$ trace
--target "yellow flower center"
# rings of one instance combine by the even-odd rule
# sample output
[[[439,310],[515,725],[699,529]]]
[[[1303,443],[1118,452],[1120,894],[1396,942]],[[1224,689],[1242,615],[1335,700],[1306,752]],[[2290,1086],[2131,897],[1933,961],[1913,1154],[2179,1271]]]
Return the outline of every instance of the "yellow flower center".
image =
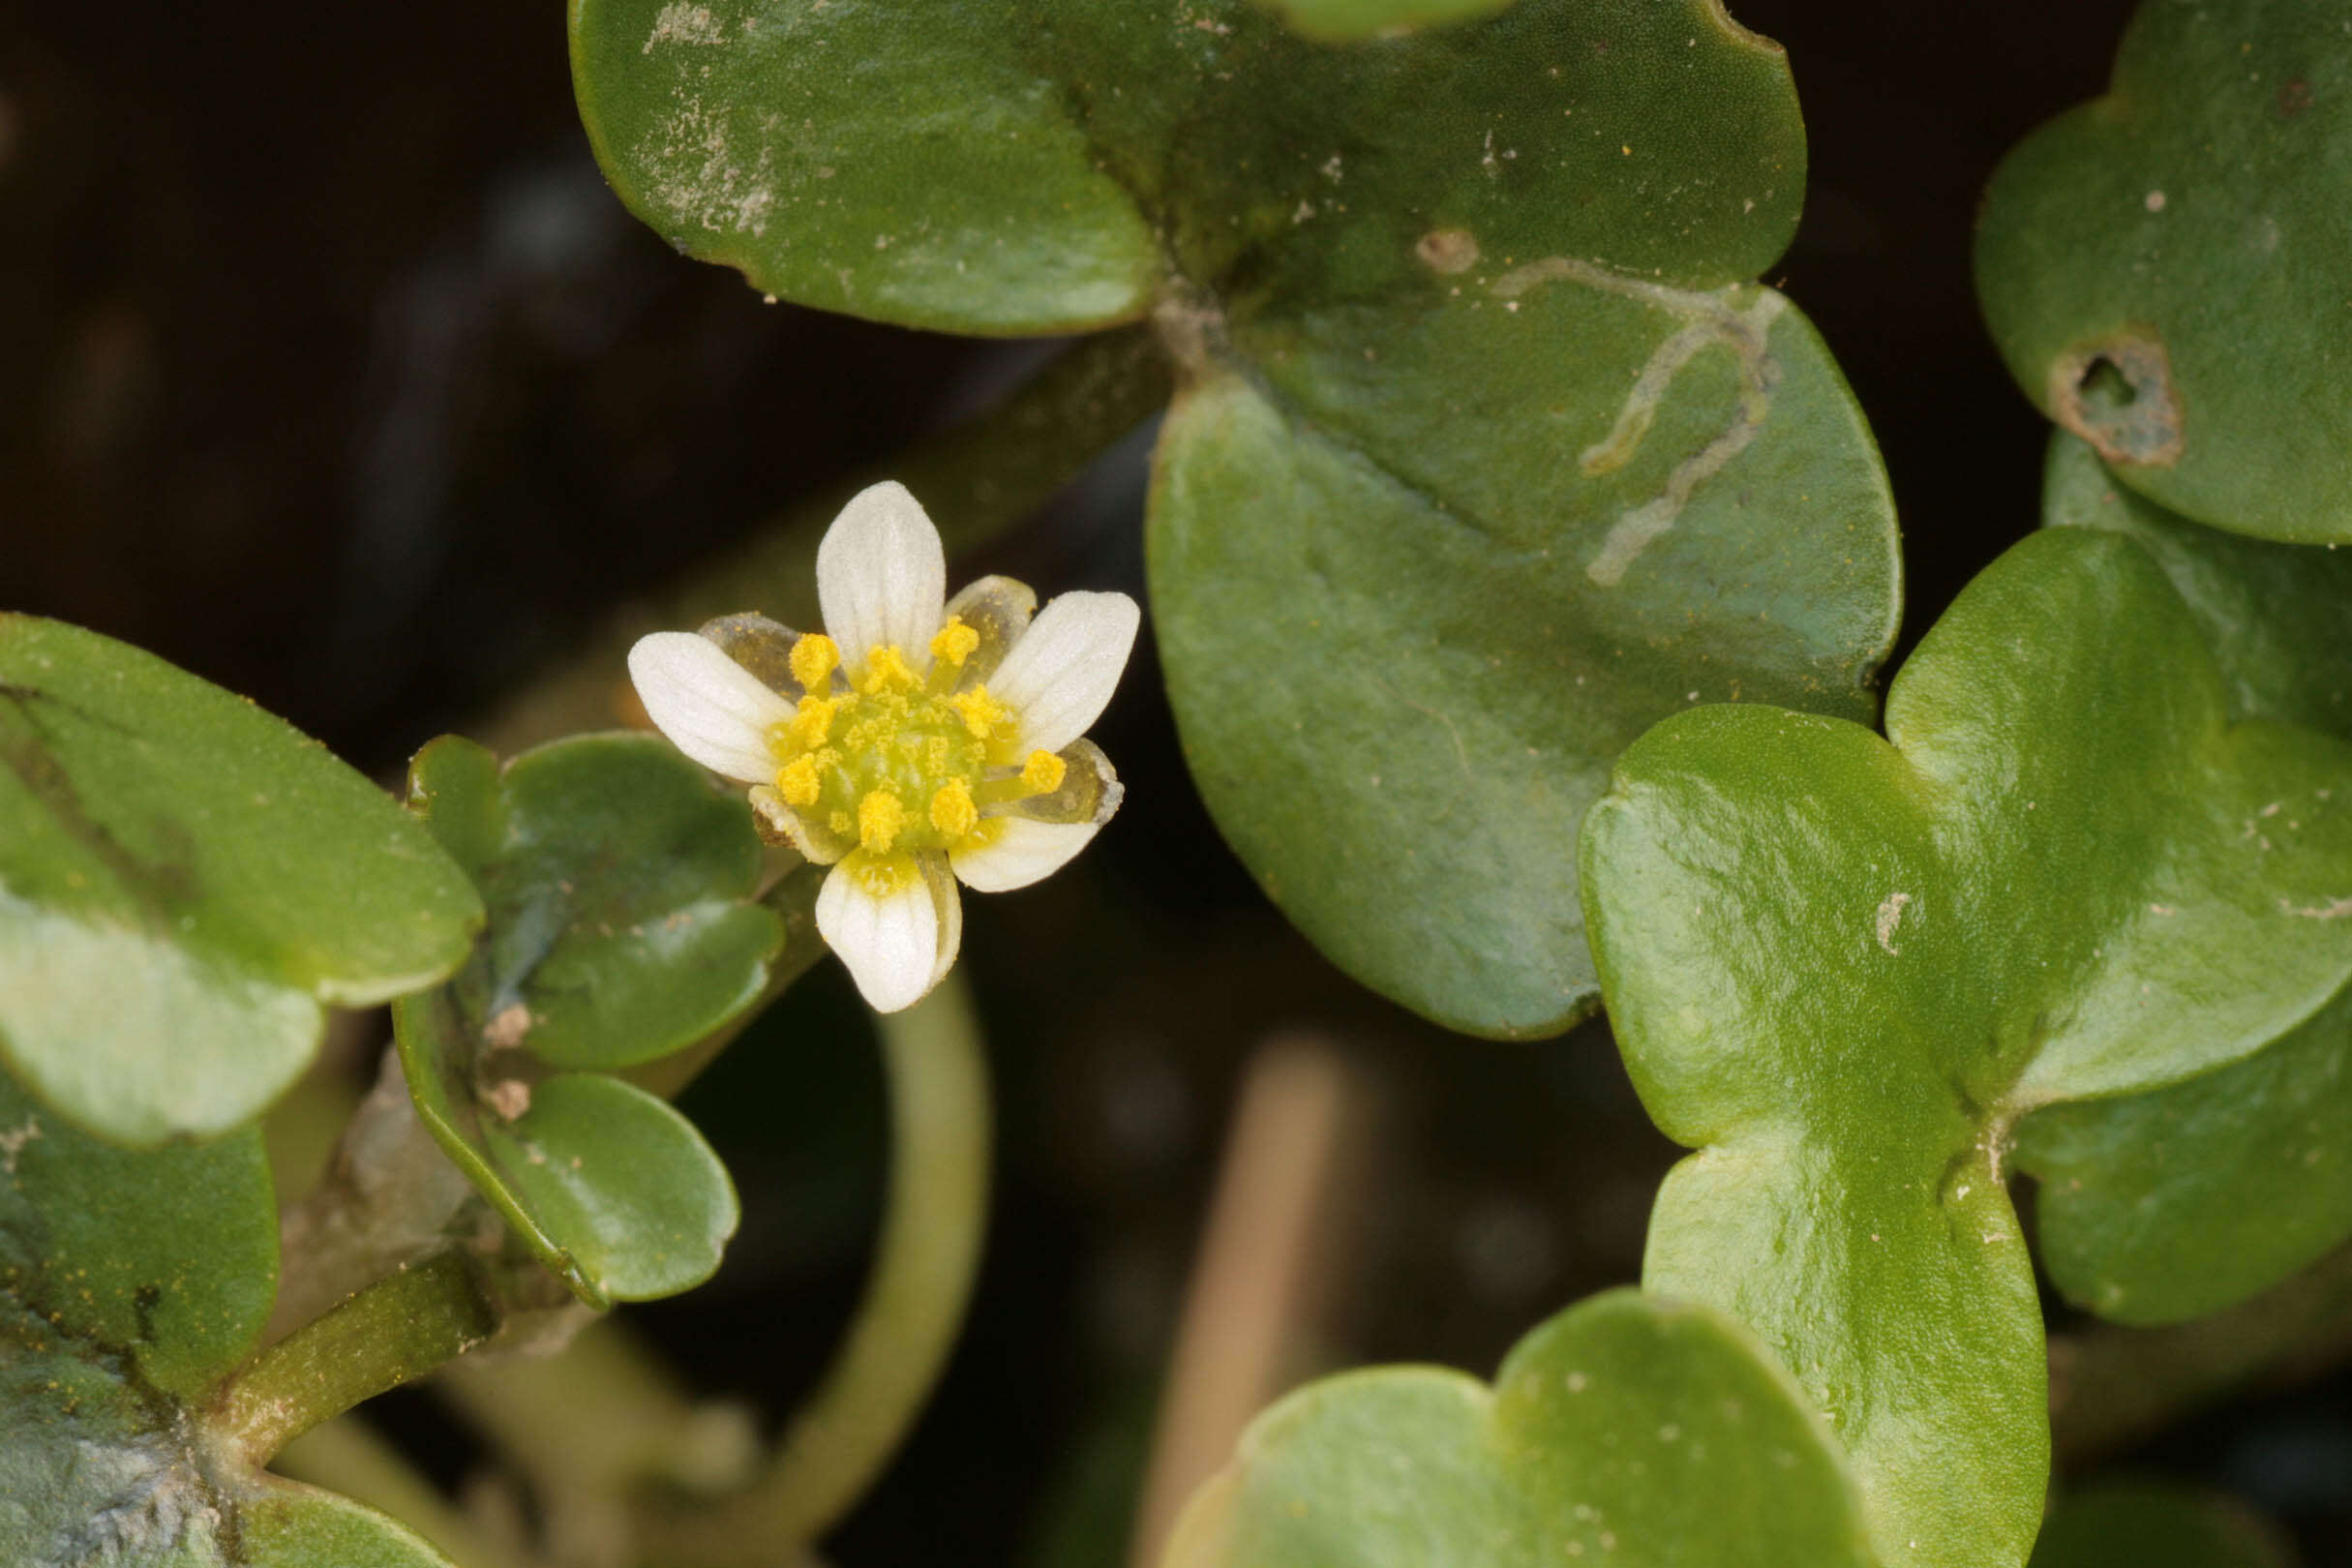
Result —
[[[982,808],[1059,789],[1067,769],[1062,758],[1045,751],[1019,752],[1017,717],[980,683],[954,690],[963,665],[980,644],[977,632],[952,617],[928,645],[936,664],[928,678],[914,669],[903,648],[890,645],[869,649],[845,691],[831,678],[843,662],[837,646],[822,633],[799,637],[790,653],[790,668],[807,690],[792,718],[770,730],[769,746],[778,763],[775,786],[784,802],[840,836],[855,836],[863,860],[984,843],[991,830]]]

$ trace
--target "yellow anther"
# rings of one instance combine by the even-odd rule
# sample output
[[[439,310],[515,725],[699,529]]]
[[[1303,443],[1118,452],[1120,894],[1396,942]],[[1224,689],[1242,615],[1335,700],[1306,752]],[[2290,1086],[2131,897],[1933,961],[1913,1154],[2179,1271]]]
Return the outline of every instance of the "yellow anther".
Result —
[[[961,620],[960,617],[950,617],[931,641],[929,647],[934,658],[949,666],[960,667],[978,648],[980,640],[978,632]]]
[[[968,781],[958,776],[937,791],[930,803],[929,817],[933,827],[951,839],[960,838],[971,831],[980,819]]]
[[[890,856],[854,853],[844,863],[870,897],[885,898],[900,893],[915,883],[920,873],[913,857],[905,855]]]
[[[828,739],[835,714],[837,704],[832,700],[811,695],[801,698],[795,717],[785,725],[785,734],[788,744],[800,751],[814,750]]]
[[[1021,781],[1032,794],[1051,793],[1060,787],[1066,775],[1067,766],[1063,758],[1053,753],[1040,749],[1032,751],[1021,772]]]
[[[855,825],[852,815],[845,810],[836,810],[829,813],[828,821],[829,828],[835,835],[848,835]]]
[[[803,754],[780,770],[776,785],[779,793],[787,803],[796,807],[806,807],[815,804],[821,792],[821,773],[816,754]]]
[[[795,678],[809,692],[819,691],[839,663],[839,651],[836,644],[826,634],[812,633],[799,636],[789,654],[790,669]]]
[[[897,796],[887,790],[875,790],[865,795],[859,806],[858,829],[860,847],[871,855],[888,854],[904,827],[905,811]]]
[[[977,685],[968,690],[950,697],[947,702],[960,716],[969,734],[976,739],[987,739],[997,725],[1010,717],[1010,709],[988,697],[985,685]]]
[[[892,690],[913,691],[921,685],[920,678],[908,663],[902,650],[895,645],[882,645],[871,649],[867,657],[865,674],[859,683],[859,689],[870,695]]]

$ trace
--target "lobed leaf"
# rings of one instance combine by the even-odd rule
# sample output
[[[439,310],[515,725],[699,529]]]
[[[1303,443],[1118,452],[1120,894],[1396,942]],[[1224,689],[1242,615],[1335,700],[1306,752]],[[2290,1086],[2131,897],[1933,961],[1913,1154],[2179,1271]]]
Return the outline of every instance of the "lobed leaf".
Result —
[[[2352,992],[2252,1056],[2166,1090],[2042,1109],[2018,1126],[2015,1163],[2037,1178],[2037,1239],[2050,1275],[2069,1298],[2114,1321],[2150,1324],[2183,1320],[2234,1305],[2303,1268],[2352,1232]],[[2087,444],[2061,434],[2053,445],[2044,497],[2045,525],[2104,528],[2139,539],[2166,570],[2216,651],[2237,713],[2294,720],[2352,740],[2352,557],[2208,530],[2114,484]]]
[[[0,615],[0,1060],[59,1114],[116,1142],[143,1145],[219,1133],[252,1121],[311,1061],[323,1031],[323,1005],[367,1006],[439,980],[460,963],[482,910],[471,890],[424,830],[369,782],[276,717],[153,656],[85,630],[23,615]]]
[[[1833,1438],[1792,1381],[1736,1324],[1715,1312],[1620,1289],[1584,1301],[1531,1332],[1507,1357],[1493,1387],[1444,1369],[1384,1367],[1324,1379],[1288,1396],[1251,1423],[1231,1464],[1195,1494],[1172,1536],[1165,1568],[1398,1568],[1438,1562],[1453,1568],[1534,1568],[1578,1558],[1645,1568],[1703,1563],[1707,1568],[1866,1568],[1872,1562],[1855,1495]]]
[[[2022,388],[2053,419],[2095,444],[2124,483],[2189,519],[2251,535],[2308,543],[2352,541],[2352,458],[2339,435],[2351,413],[2339,322],[2352,275],[2352,45],[2338,9],[2299,0],[2224,0],[2212,4],[2143,3],[2122,41],[2109,92],[2044,126],[2014,149],[1994,175],[1976,232],[1977,291],[1996,341]]]
[[[2147,553],[2125,538],[2066,528],[2026,539],[1977,578],[1922,643],[1889,690],[1885,740],[1844,721],[1757,708],[1704,707],[1664,723],[1629,749],[1583,839],[1587,915],[1618,1040],[1652,1118],[1695,1153],[1670,1175],[1653,1213],[1644,1284],[1721,1307],[1754,1327],[1830,1416],[1854,1462],[1880,1553],[1890,1565],[2022,1562],[2040,1515],[2048,1442],[2040,1311],[2001,1163],[2016,1118],[2042,1104],[2158,1088],[2244,1057],[2308,1018],[2352,977],[2352,925],[2325,916],[2352,875],[2352,744],[2267,720],[2229,722],[2225,687],[2193,617]]]

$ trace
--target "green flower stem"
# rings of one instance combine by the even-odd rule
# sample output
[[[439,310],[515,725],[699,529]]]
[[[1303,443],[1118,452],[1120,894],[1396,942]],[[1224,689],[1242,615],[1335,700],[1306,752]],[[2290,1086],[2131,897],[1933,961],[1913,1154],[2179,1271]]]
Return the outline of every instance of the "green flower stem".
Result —
[[[840,1519],[869,1488],[903,1439],[935,1384],[960,1327],[980,1258],[987,1200],[991,1120],[983,1056],[967,991],[954,976],[907,1012],[883,1017],[880,1031],[892,1100],[892,1151],[890,1196],[872,1279],[841,1352],[805,1408],[797,1416],[764,1474],[747,1490],[722,1499],[661,1497],[648,1504],[642,1522],[643,1556],[677,1568],[729,1568],[741,1561],[745,1541],[761,1542],[770,1560],[783,1560],[788,1547],[810,1543]]]
[[[498,1317],[465,1255],[447,1250],[383,1278],[270,1347],[227,1389],[212,1425],[248,1463],[264,1464],[296,1435],[385,1391],[427,1373],[492,1337]]]
[[[2054,1449],[2060,1465],[2075,1470],[2248,1387],[2291,1383],[2317,1375],[2352,1360],[2352,1245],[2346,1245],[2277,1286],[2234,1308],[2186,1323],[2157,1329],[2106,1326],[2053,1340],[2050,1349]]]
[[[523,1568],[523,1557],[500,1545],[444,1498],[439,1490],[362,1418],[348,1414],[312,1429],[287,1444],[270,1466],[279,1475],[331,1491],[389,1515],[414,1530],[463,1568]]]
[[[612,725],[624,685],[619,672],[628,644],[648,630],[693,626],[717,615],[756,608],[791,624],[814,623],[814,553],[826,524],[854,491],[874,480],[892,477],[906,484],[937,521],[950,556],[976,548],[1026,518],[1105,450],[1166,404],[1172,387],[1166,361],[1148,326],[1136,325],[1081,338],[1000,404],[944,436],[903,451],[879,469],[809,499],[778,517],[747,544],[631,609],[593,637],[575,661],[517,694],[478,732],[503,755],[559,735]]]

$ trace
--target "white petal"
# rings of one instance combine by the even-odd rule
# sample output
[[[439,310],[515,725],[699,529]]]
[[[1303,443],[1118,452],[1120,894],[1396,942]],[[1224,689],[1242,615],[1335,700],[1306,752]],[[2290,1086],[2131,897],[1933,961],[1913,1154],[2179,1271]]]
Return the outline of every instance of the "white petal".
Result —
[[[989,695],[1011,709],[1021,721],[1020,746],[1055,752],[1083,736],[1107,704],[1126,666],[1139,625],[1140,612],[1132,599],[1119,592],[1070,592],[1049,602],[1010,652],[987,684]]]
[[[793,717],[794,708],[710,642],[690,632],[659,632],[639,639],[628,655],[628,669],[640,698],[654,725],[688,757],[718,773],[748,783],[771,782],[778,767],[766,739],[770,728]]]
[[[999,892],[1026,887],[1051,874],[1077,854],[1101,829],[1097,823],[1056,824],[1018,818],[1004,818],[995,837],[984,846],[950,853],[954,875],[977,891]]]
[[[926,877],[912,877],[899,891],[879,897],[868,891],[855,865],[844,863],[829,872],[816,903],[815,916],[820,932],[850,972],[866,1003],[880,1012],[895,1011],[913,1004],[929,990],[937,964],[941,920],[935,892]]]
[[[869,648],[896,645],[918,671],[929,670],[929,642],[943,622],[945,595],[945,560],[939,534],[910,492],[893,481],[871,486],[851,499],[828,530],[817,554],[818,589],[825,627],[853,670],[861,665]]]

